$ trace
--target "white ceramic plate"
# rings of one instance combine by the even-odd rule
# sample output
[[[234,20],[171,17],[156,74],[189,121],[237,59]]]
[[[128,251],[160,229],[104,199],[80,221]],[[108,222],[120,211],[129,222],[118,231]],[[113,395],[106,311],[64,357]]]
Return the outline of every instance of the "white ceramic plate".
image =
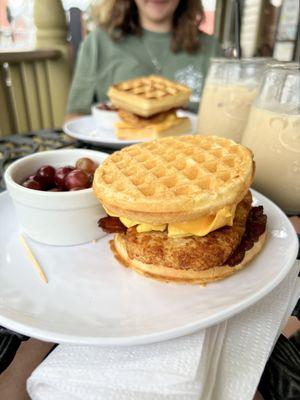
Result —
[[[90,116],[84,116],[70,121],[64,124],[63,129],[65,133],[72,137],[76,139],[96,145],[105,147],[110,148],[117,149],[133,144],[141,142],[142,140],[135,141],[129,140],[121,140],[117,139],[114,133],[114,128],[112,125],[111,129],[103,128],[96,124],[93,116],[89,115]],[[197,115],[190,112],[180,110],[177,115],[183,116],[187,116],[190,118],[192,126],[191,130],[185,134],[193,134],[196,132],[197,120]]]
[[[259,300],[274,288],[286,275],[292,266],[296,257],[298,242],[294,229],[282,211],[269,200],[254,191],[255,203],[262,204],[268,216],[268,237],[265,247],[246,269],[222,281],[210,284],[205,287],[186,285],[165,284],[140,276],[131,270],[123,267],[114,259],[109,248],[110,235],[101,239],[97,243],[71,247],[57,247],[38,244],[28,239],[29,244],[44,270],[49,280],[48,285],[42,282],[27,257],[19,241],[20,230],[10,198],[6,192],[0,195],[0,325],[33,337],[49,341],[81,344],[118,345],[134,345],[155,342],[177,337],[210,326],[236,314]]]

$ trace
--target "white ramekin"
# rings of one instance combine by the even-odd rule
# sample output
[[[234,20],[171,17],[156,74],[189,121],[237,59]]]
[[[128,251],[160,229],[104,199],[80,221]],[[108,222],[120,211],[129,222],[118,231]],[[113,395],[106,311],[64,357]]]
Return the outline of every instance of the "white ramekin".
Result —
[[[115,123],[119,121],[120,121],[120,119],[116,111],[110,111],[97,109],[97,104],[92,106],[91,111],[95,121],[96,125],[101,128],[108,130],[114,130],[115,128]]]
[[[40,152],[24,157],[14,162],[6,169],[4,177],[8,191],[13,201],[19,220],[24,232],[31,238],[39,242],[50,245],[76,245],[88,242],[104,236],[104,232],[97,226],[97,221],[106,214],[91,188],[76,191],[64,192],[54,192],[34,190],[23,187],[21,183],[29,176],[33,174],[43,165],[50,165],[56,168],[70,165],[75,166],[76,161],[82,157],[87,157],[99,164],[108,156],[104,153],[85,149],[62,149]]]

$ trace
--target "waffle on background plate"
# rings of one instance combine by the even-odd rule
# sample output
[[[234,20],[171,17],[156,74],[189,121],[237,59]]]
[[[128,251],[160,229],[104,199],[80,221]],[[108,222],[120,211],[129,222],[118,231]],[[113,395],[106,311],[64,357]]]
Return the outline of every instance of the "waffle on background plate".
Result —
[[[197,135],[165,138],[128,147],[110,156],[95,172],[93,189],[109,215],[101,220],[99,225],[106,231],[116,233],[112,248],[117,258],[124,264],[144,275],[160,280],[181,283],[205,283],[221,279],[244,267],[261,249],[265,240],[266,218],[261,207],[252,207],[252,198],[249,188],[253,179],[254,169],[253,156],[250,150],[228,139],[213,136],[205,137]]]
[[[176,109],[187,105],[191,92],[189,88],[184,85],[180,84],[159,76],[152,75],[147,77],[141,77],[118,83],[109,88],[108,95],[113,105],[119,109],[119,116],[121,121],[116,124],[116,136],[120,139],[131,139],[156,138],[164,136],[177,136],[189,132],[191,128],[191,124],[188,117],[178,117],[176,113]]]

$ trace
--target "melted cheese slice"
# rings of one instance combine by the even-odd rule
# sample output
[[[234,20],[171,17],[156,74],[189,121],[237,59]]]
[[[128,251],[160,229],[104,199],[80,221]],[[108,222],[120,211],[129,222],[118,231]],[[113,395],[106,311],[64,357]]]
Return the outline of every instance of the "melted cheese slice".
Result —
[[[186,222],[180,223],[173,223],[168,225],[168,236],[173,237],[181,237],[194,235],[197,236],[204,236],[213,231],[225,226],[232,226],[234,218],[235,210],[236,206],[231,207],[225,207],[219,210],[216,215],[212,215],[204,216],[198,219]]]
[[[142,233],[142,232],[157,231],[164,231],[166,228],[166,224],[160,225],[153,225],[142,223],[136,222],[138,221],[133,221],[129,219],[122,217],[120,217],[121,222],[128,228],[132,227],[137,225],[137,232]]]
[[[123,217],[119,217],[122,223],[128,228],[136,226],[137,232],[163,231],[168,229],[168,236],[173,237],[182,237],[195,235],[198,236],[204,236],[211,232],[224,226],[232,226],[234,218],[236,206],[235,205],[230,207],[225,207],[221,209],[214,215],[204,216],[195,220],[179,223],[164,224],[160,225],[155,225],[140,223],[137,221],[131,220]]]

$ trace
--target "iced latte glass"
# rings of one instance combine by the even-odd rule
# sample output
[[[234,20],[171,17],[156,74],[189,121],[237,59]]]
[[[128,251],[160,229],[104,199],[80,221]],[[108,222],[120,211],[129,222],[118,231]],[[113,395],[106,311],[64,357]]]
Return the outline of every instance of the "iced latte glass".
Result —
[[[300,65],[295,63],[274,63],[269,66],[265,72],[258,96],[252,105],[246,128],[241,142],[253,151],[256,164],[256,172],[253,186],[274,201],[285,211],[292,214],[300,212]]]
[[[258,86],[267,60],[263,58],[258,58],[239,60],[235,59],[213,58],[211,64],[204,88],[198,114],[198,133],[202,135],[213,135],[222,136],[240,142],[241,136],[246,124],[251,105],[258,92]]]

